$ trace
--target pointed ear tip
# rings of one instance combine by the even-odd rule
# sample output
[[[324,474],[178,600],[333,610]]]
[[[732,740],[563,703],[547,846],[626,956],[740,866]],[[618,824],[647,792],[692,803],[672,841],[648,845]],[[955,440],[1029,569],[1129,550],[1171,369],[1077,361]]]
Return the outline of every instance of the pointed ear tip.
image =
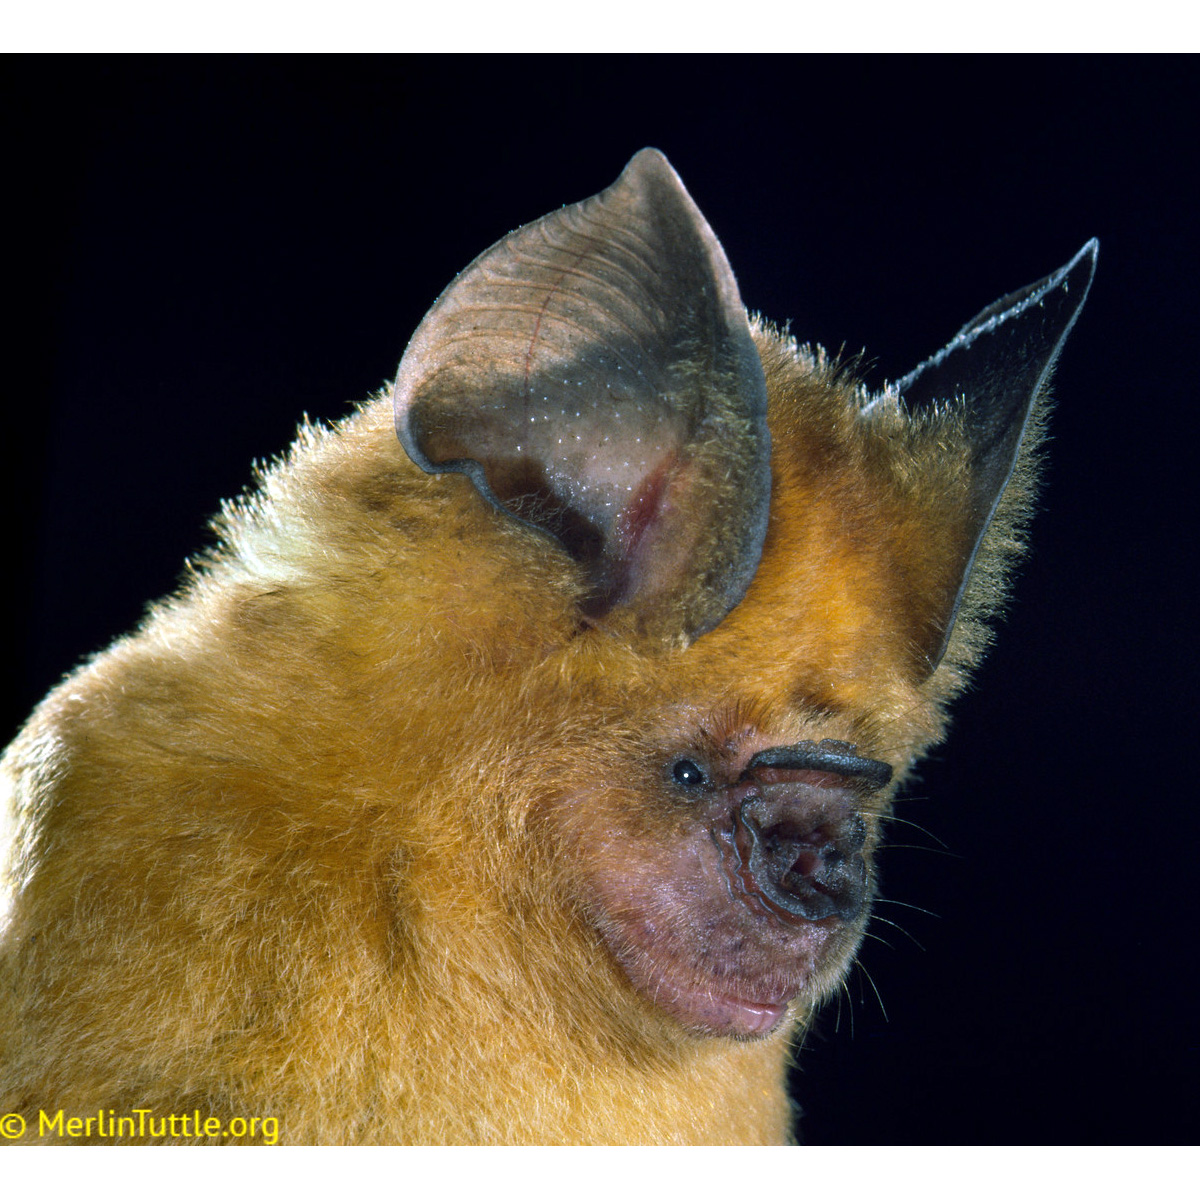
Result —
[[[629,166],[640,163],[669,164],[665,154],[655,146],[645,146],[636,152],[630,159]]]
[[[1082,286],[1082,291],[1079,295],[1078,307],[1081,308],[1088,295],[1095,276],[1098,258],[1099,242],[1097,238],[1093,237],[1081,247],[1074,257],[1046,281],[1046,293],[1060,287],[1065,291],[1067,286]]]
[[[1098,259],[1099,245],[1099,238],[1093,237],[1084,244],[1072,259],[1055,273],[1056,280],[1064,279],[1073,273],[1086,271],[1089,285],[1094,275]]]
[[[648,146],[641,149],[633,155],[622,172],[622,179],[646,175],[665,175],[674,180],[678,180],[678,175],[663,152],[656,148]]]
[[[1017,312],[1055,291],[1061,291],[1065,294],[1068,287],[1077,287],[1081,280],[1084,288],[1080,301],[1080,305],[1087,295],[1094,277],[1098,258],[1099,242],[1094,236],[1081,247],[1073,257],[1061,267],[1028,289],[1028,294],[1022,302],[1014,305],[1011,311]]]
[[[1099,239],[1095,237],[1091,237],[1083,246],[1072,261],[1072,265],[1086,259],[1091,265],[1093,270],[1098,259],[1099,247]]]

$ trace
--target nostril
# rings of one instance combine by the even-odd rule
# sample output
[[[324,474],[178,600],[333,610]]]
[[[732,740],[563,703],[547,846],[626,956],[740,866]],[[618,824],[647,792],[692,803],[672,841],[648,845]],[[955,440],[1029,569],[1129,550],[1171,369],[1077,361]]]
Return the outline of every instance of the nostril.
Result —
[[[759,794],[744,801],[734,813],[734,846],[742,862],[742,880],[770,903],[774,911],[814,922],[832,916],[850,921],[861,911],[868,891],[867,867],[862,853],[867,839],[867,822],[861,813],[853,810],[830,811],[830,805],[807,806],[797,803],[794,795]]]
[[[795,858],[787,874],[808,877],[814,875],[824,867],[824,856],[812,851],[804,851]]]
[[[782,821],[763,830],[763,836],[766,843],[774,852],[783,855],[795,854],[803,850],[810,850],[824,857],[834,845],[847,840],[841,827],[836,824],[821,824],[814,827],[804,827]]]

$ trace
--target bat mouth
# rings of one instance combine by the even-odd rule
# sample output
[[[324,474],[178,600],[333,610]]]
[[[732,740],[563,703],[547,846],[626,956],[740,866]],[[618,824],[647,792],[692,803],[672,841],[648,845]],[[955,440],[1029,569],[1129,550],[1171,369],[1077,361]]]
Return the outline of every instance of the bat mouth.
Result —
[[[661,978],[647,992],[658,1008],[671,1014],[688,1026],[706,1033],[737,1037],[748,1040],[766,1037],[780,1027],[787,1015],[789,1002],[787,998],[771,999],[751,999],[708,985],[687,988]]]

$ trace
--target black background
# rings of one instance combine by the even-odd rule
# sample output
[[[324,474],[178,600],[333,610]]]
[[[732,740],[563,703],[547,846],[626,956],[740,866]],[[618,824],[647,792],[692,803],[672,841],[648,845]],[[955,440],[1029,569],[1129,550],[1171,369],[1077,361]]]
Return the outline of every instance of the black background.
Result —
[[[1096,285],[1061,361],[1046,489],[1030,556],[996,647],[901,814],[921,826],[883,857],[886,904],[870,941],[844,1001],[823,1013],[795,1081],[806,1140],[819,1143],[1160,1143],[1196,1141],[1196,678],[1194,644],[1197,132],[1196,60],[1165,58],[403,58],[399,59],[25,59],[8,62],[4,87],[10,305],[4,426],[13,686],[3,692],[6,735],[66,669],[134,624],[147,601],[169,591],[219,503],[249,482],[249,462],[283,450],[301,413],[331,419],[389,379],[420,316],[459,268],[508,229],[604,188],[643,144],[666,152],[726,247],[747,304],[831,349],[868,350],[870,383],[901,377],[990,301],[1059,267],[1093,234],[1102,242]]]

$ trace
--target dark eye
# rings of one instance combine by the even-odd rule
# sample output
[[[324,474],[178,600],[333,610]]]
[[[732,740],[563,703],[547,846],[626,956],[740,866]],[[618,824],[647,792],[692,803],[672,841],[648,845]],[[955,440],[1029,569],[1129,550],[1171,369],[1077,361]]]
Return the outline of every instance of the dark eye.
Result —
[[[676,783],[685,788],[693,788],[701,786],[707,782],[704,772],[694,761],[685,758],[677,761],[674,765],[672,772],[673,777]]]

